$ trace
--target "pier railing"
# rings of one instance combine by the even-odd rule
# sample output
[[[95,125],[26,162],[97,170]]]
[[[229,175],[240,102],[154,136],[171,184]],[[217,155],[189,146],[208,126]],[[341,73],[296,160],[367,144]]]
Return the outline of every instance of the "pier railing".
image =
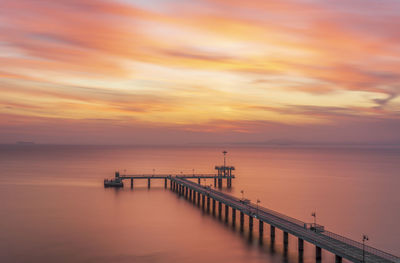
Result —
[[[325,231],[321,233],[321,234],[333,239],[338,240],[351,246],[358,247],[356,248],[363,249],[363,244],[354,240],[348,238],[329,231]],[[364,245],[364,250],[367,252],[381,257],[394,262],[400,262],[398,257],[395,256],[375,248],[371,247],[367,245]]]

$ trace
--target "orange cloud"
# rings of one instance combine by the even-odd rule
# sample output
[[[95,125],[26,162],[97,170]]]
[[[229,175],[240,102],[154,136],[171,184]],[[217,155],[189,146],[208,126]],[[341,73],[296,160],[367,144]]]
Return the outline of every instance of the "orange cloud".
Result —
[[[290,123],[300,125],[332,124],[353,118],[369,116],[391,120],[397,118],[400,71],[400,58],[398,26],[400,26],[400,5],[389,0],[382,6],[352,0],[341,3],[334,1],[246,1],[208,0],[182,3],[170,0],[166,6],[157,0],[134,4],[101,0],[19,1],[4,0],[0,12],[1,19],[0,34],[0,114],[24,116],[34,118],[69,119],[73,120],[106,119],[113,123],[120,121],[154,125],[173,126],[186,131],[197,129],[207,132],[232,130],[241,133],[253,133],[256,129],[249,129],[248,123],[277,122],[281,128]]]

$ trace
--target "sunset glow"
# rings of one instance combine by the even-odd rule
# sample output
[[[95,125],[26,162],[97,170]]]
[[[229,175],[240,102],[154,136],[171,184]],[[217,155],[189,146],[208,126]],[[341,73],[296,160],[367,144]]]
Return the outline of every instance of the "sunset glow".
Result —
[[[127,142],[131,143],[152,142],[164,143],[230,141],[262,141],[274,139],[339,142],[356,141],[377,142],[400,141],[400,30],[400,2],[396,0],[373,1],[369,0],[325,1],[303,0],[277,1],[252,1],[212,0],[190,1],[168,0],[153,1],[43,0],[0,0],[0,142],[13,142],[19,140],[50,142]]]

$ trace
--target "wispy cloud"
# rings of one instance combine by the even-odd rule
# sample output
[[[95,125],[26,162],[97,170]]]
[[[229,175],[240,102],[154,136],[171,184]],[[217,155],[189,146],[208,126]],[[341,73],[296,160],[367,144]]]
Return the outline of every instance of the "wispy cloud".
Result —
[[[3,0],[0,16],[0,113],[4,116],[20,116],[21,120],[46,118],[46,122],[66,119],[81,123],[90,120],[108,120],[110,124],[118,122],[131,122],[150,127],[160,125],[183,131],[199,130],[209,134],[215,131],[232,131],[245,134],[255,134],[260,127],[249,123],[275,123],[274,129],[285,129],[286,125],[301,125],[315,131],[315,125],[328,125],[332,130],[349,120],[375,118],[392,121],[398,118],[400,84],[400,2],[391,0],[375,1],[304,1],[300,0],[270,1],[203,0],[199,1],[148,1],[64,0],[55,1]]]

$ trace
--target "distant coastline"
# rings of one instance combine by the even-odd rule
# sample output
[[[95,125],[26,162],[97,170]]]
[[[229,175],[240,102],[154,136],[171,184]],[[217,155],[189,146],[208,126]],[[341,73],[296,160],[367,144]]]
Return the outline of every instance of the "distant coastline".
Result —
[[[35,145],[35,142],[29,141],[17,141],[16,144],[19,145]]]

